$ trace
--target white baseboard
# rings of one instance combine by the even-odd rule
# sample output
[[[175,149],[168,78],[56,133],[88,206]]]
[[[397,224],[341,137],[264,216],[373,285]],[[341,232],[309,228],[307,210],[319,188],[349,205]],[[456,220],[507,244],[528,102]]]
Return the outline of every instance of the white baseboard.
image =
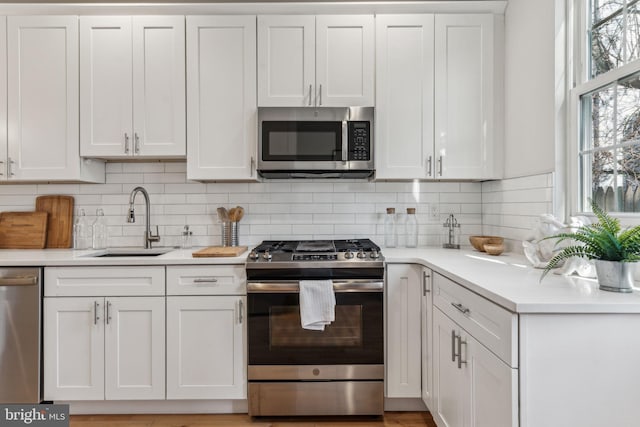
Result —
[[[189,414],[193,413],[210,414],[248,413],[248,406],[246,400],[164,400],[160,401],[75,401],[71,402],[59,401],[55,401],[56,404],[70,404],[70,414],[74,415],[87,414],[177,414],[182,413]]]

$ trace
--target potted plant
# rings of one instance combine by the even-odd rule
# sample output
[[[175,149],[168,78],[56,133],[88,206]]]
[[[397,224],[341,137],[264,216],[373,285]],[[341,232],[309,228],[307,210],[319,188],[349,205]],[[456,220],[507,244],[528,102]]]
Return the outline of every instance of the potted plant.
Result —
[[[572,257],[580,257],[594,260],[600,289],[617,292],[633,292],[633,271],[636,261],[640,260],[640,226],[622,230],[618,219],[611,216],[591,200],[592,211],[598,219],[597,223],[580,227],[574,232],[561,233],[556,235],[547,237],[546,239],[558,238],[557,244],[566,240],[571,240],[577,243],[562,248],[548,263],[540,279],[541,281],[550,270],[556,267],[562,262]]]

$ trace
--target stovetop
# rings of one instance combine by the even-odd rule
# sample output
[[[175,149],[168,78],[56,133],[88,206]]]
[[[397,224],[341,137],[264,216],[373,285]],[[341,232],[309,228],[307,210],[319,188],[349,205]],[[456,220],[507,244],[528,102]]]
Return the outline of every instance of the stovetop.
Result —
[[[324,269],[382,267],[384,259],[380,251],[380,247],[369,239],[349,239],[345,240],[304,240],[264,241],[251,251],[247,259],[247,269],[267,268],[272,269],[283,269],[326,268]]]

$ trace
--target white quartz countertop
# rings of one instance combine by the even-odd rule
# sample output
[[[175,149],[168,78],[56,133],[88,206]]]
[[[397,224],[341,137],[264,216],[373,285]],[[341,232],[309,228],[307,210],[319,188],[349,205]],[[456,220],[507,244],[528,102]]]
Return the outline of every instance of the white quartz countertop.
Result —
[[[541,270],[532,268],[523,255],[505,253],[499,256],[492,256],[472,250],[451,250],[434,248],[382,248],[387,263],[414,263],[423,265],[446,276],[474,292],[513,312],[522,313],[640,313],[640,288],[632,293],[623,294],[599,290],[596,280],[550,274],[540,283]],[[0,266],[107,266],[130,265],[198,265],[245,264],[248,251],[237,257],[193,258],[191,254],[200,248],[187,249],[177,249],[158,256],[146,257],[113,257],[95,258],[90,256],[95,250],[50,249],[40,250],[0,250]]]
[[[567,277],[550,273],[540,282],[542,270],[533,268],[524,256],[506,253],[499,256],[492,256],[473,250],[452,250],[436,248],[398,249],[387,248],[382,250],[387,263],[414,263],[421,264],[448,277],[472,291],[490,300],[511,311],[521,313],[640,313],[640,288],[634,292],[625,294],[599,290],[595,279],[587,279],[574,276]]]
[[[192,264],[244,264],[248,255],[248,250],[236,257],[202,257],[196,258],[192,257],[192,253],[203,248],[193,248],[191,249],[176,249],[161,255],[153,256],[129,256],[107,257],[92,257],[91,254],[105,252],[101,250],[46,249],[39,250],[23,249],[12,249],[0,250],[0,266],[96,266],[141,265],[169,265]]]

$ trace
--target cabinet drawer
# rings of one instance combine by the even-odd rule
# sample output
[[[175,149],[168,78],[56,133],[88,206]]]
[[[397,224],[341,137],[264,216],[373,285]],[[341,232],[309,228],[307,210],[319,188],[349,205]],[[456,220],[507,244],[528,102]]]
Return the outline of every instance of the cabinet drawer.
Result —
[[[44,284],[45,296],[133,296],[164,295],[165,287],[165,270],[163,266],[144,267],[136,266],[116,266],[112,267],[51,267],[45,268]]]
[[[246,275],[244,265],[217,265],[215,266],[190,266],[186,267],[178,266],[167,266],[167,295],[242,295],[246,294]]]
[[[518,362],[517,351],[517,315],[506,310],[494,303],[472,292],[442,275],[434,274],[433,285],[434,294],[433,301],[436,306],[511,367],[517,367]]]

